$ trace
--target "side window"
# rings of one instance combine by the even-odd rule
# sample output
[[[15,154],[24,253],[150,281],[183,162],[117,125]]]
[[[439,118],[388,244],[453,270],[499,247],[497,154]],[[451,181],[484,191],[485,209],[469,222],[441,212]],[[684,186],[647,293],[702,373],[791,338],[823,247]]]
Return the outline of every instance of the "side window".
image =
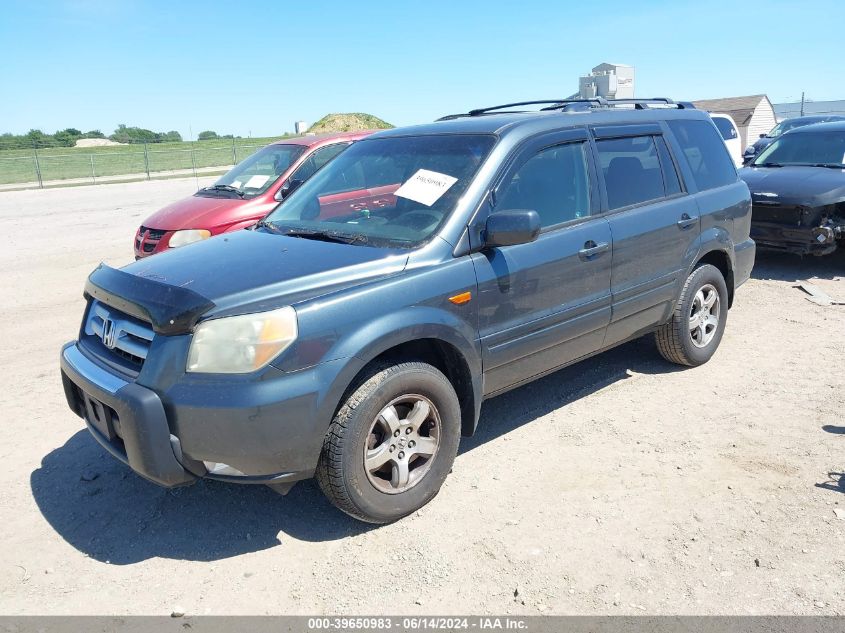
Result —
[[[608,200],[610,210],[654,200],[665,197],[664,176],[661,170],[661,164],[654,138],[651,135],[613,139],[603,139],[596,142],[600,165],[603,172]]]
[[[733,163],[721,137],[713,125],[706,121],[694,120],[674,120],[667,123],[674,134],[687,160],[699,189],[704,190],[715,188],[736,182],[738,177]]]
[[[589,182],[584,143],[578,142],[546,148],[535,155],[522,165],[504,186],[497,202],[496,209],[531,209],[536,211],[540,217],[542,227],[552,226],[589,215]]]
[[[350,144],[346,143],[339,143],[317,149],[312,153],[294,173],[291,177],[291,179],[304,181],[311,177],[315,172],[345,149]]]

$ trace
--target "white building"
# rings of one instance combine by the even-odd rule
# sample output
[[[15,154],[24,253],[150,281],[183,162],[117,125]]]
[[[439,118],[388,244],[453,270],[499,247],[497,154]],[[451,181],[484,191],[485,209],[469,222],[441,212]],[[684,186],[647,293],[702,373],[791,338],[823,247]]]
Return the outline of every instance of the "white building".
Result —
[[[588,99],[598,97],[610,99],[626,99],[634,97],[634,90],[635,70],[633,66],[622,64],[602,63],[592,69],[590,74],[579,78],[579,91],[575,98]]]
[[[768,133],[776,124],[774,107],[765,94],[746,96],[694,101],[696,108],[710,112],[727,114],[731,116],[737,125],[743,148],[754,143],[760,135]]]
[[[295,133],[298,135],[306,134],[305,133],[309,127],[306,121],[295,121]]]

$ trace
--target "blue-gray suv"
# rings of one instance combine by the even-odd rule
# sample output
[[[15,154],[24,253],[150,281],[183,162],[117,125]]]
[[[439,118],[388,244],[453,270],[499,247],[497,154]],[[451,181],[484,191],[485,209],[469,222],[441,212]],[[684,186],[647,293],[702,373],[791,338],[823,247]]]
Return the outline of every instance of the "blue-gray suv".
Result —
[[[116,270],[101,264],[84,287],[87,305],[79,337],[61,350],[61,370],[67,401],[100,444],[142,476],[165,487],[192,483],[200,478],[269,485],[283,494],[295,481],[313,476],[336,507],[361,520],[385,524],[415,511],[435,496],[452,467],[461,437],[474,433],[483,400],[627,341],[653,332],[659,352],[671,362],[694,367],[709,360],[720,343],[736,288],[748,279],[754,261],[749,194],[709,116],[687,104],[661,100],[597,101],[560,100],[512,104],[452,115],[435,123],[380,132],[351,146],[294,191],[257,226],[161,254]]]

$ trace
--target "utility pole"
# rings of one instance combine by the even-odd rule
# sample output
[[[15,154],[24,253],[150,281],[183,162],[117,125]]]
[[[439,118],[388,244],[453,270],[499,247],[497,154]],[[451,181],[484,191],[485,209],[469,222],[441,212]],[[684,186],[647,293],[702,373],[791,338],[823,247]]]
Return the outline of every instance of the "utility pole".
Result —
[[[804,108],[805,96],[804,91],[802,91],[801,100],[800,112],[800,116],[804,117]]]

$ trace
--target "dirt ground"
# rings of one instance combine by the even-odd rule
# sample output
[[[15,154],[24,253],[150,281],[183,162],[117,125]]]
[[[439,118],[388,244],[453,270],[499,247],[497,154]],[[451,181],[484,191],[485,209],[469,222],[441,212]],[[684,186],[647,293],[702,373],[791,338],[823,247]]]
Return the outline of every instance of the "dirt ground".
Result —
[[[0,322],[2,326],[0,412],[0,614],[170,614],[177,605],[190,614],[486,614],[845,614],[845,306],[820,307],[806,300],[795,280],[811,279],[830,294],[845,299],[845,255],[803,260],[784,256],[760,257],[752,280],[739,290],[721,348],[711,362],[698,369],[680,369],[661,360],[649,339],[634,342],[485,403],[478,435],[464,440],[453,472],[437,498],[417,514],[385,528],[362,525],[332,509],[311,481],[298,485],[283,499],[266,488],[205,483],[167,492],[139,478],[101,449],[66,406],[57,370],[59,347],[75,336],[83,310],[82,289],[86,275],[101,259],[113,265],[130,262],[133,232],[147,214],[197,188],[193,179],[0,194]]]

